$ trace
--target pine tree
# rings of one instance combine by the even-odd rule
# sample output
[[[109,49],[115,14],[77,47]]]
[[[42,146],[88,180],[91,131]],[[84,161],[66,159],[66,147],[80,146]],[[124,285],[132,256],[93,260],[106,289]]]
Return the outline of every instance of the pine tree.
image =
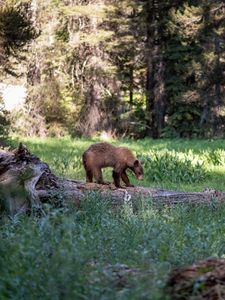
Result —
[[[23,54],[25,50],[25,46],[37,36],[37,34],[30,19],[28,15],[29,9],[29,2],[18,2],[14,4],[13,2],[2,1],[0,4],[0,70],[1,74],[6,73],[16,76],[15,69],[15,64],[17,64],[26,57]]]
[[[170,9],[168,21],[168,40],[165,53],[167,67],[166,86],[168,101],[168,113],[167,134],[171,134],[177,136],[210,135],[218,133],[218,119],[219,121],[218,108],[222,105],[223,77],[222,75],[224,66],[221,55],[222,51],[224,26],[223,1],[203,1],[188,1],[176,8]]]

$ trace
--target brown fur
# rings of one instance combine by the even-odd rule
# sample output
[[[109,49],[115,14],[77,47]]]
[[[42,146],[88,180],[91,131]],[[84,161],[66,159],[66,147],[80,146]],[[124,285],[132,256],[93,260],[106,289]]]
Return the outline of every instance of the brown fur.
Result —
[[[113,167],[113,175],[114,183],[116,187],[121,187],[120,182],[120,177],[127,186],[132,186],[126,173],[126,169],[131,169],[139,180],[143,178],[143,170],[142,166],[140,162],[128,148],[122,147],[116,147],[110,144],[106,143],[98,143],[90,146],[83,154],[83,163],[86,173],[86,182],[92,182],[94,176],[98,184],[105,184],[103,180],[102,173],[101,169],[107,167]]]

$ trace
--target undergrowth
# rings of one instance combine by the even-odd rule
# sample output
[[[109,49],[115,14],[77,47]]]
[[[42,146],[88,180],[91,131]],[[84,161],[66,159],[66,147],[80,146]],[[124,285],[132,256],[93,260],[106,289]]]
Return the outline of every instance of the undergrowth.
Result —
[[[96,193],[89,193],[79,209],[68,207],[54,208],[50,205],[44,205],[45,214],[39,217],[22,215],[11,219],[1,215],[0,224],[0,267],[1,271],[0,288],[0,299],[55,299],[102,299],[129,299],[171,300],[163,291],[170,270],[175,267],[190,264],[198,260],[210,257],[223,257],[225,253],[225,205],[214,202],[210,205],[191,205],[185,204],[169,207],[153,204],[150,199],[146,201],[138,200],[138,210],[133,211],[128,203],[119,208],[113,207],[109,199],[100,199]],[[118,145],[128,146],[135,151],[140,158],[144,160],[145,181],[140,183],[131,176],[131,181],[138,184],[196,191],[206,187],[224,190],[224,141],[198,141],[173,141],[169,140],[155,141],[147,140],[137,141],[111,141]],[[23,140],[29,149],[47,163],[56,174],[77,179],[85,179],[81,161],[81,154],[94,140],[73,140],[68,138],[59,140],[55,139],[41,140],[37,139]],[[109,181],[111,178],[111,170],[106,170],[104,175]],[[12,144],[17,144],[15,139]]]
[[[168,273],[172,267],[191,263],[197,260],[212,256],[217,257],[223,256],[225,251],[225,206],[199,206],[179,205],[175,207],[165,207],[154,205],[150,202],[140,204],[139,210],[134,214],[128,205],[116,210],[112,208],[110,202],[101,200],[94,194],[90,194],[79,210],[72,208],[56,209],[48,207],[46,215],[38,218],[34,216],[22,216],[9,219],[5,217],[1,219],[0,236],[0,264],[1,268],[0,299],[124,299],[167,299],[163,291]]]

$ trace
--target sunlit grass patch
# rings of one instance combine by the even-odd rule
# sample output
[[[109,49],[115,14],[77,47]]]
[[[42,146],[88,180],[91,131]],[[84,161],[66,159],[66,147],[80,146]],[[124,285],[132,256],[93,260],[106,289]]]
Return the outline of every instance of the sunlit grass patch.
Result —
[[[146,139],[137,141],[128,139],[118,140],[112,139],[111,144],[129,147],[139,158],[144,160],[144,166],[145,176],[144,181],[137,181],[133,174],[129,173],[132,182],[136,185],[150,186],[178,190],[197,191],[201,191],[207,188],[213,188],[219,190],[224,190],[225,174],[225,140],[195,140],[177,139],[173,140],[169,139],[159,140]],[[66,137],[64,138],[47,138],[43,139],[37,138],[23,138],[22,140],[32,152],[48,163],[53,172],[60,176],[81,180],[85,180],[85,173],[82,165],[82,161],[81,157],[84,150],[88,148],[90,144],[101,141],[99,138],[89,139],[82,138],[82,139]],[[112,181],[112,170],[108,168],[103,170],[104,178],[108,181]],[[14,138],[13,143],[15,146],[20,139]]]
[[[204,170],[203,162],[192,155],[188,154],[181,154],[174,151],[167,151],[163,153],[155,151],[151,151],[143,156],[144,160],[145,173],[148,180],[156,182],[169,181],[174,183],[178,183],[182,182],[189,183],[201,182],[206,179],[210,175],[205,168]]]

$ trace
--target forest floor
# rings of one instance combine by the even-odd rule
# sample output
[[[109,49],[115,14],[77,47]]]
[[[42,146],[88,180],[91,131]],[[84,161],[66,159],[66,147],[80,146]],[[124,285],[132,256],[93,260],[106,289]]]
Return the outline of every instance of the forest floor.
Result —
[[[163,292],[169,272],[172,268],[186,265],[210,257],[223,257],[225,253],[225,205],[215,201],[208,205],[190,205],[184,204],[168,207],[145,202],[135,214],[126,203],[116,212],[107,201],[98,201],[98,195],[93,192],[88,194],[80,209],[69,207],[54,208],[49,205],[44,206],[46,214],[40,217],[32,216],[18,216],[11,219],[4,217],[0,219],[0,264],[1,268],[0,291],[0,299],[165,299],[171,299]],[[138,185],[184,191],[202,191],[207,188],[225,191],[225,140],[174,140],[168,139],[156,141],[147,139],[139,141],[123,140],[110,142],[129,147],[144,161],[145,179],[140,183],[130,174],[131,182]],[[48,163],[54,173],[68,178],[84,180],[85,176],[81,160],[81,153],[97,139],[46,138],[48,139],[18,139],[25,144],[29,150]],[[105,170],[104,175],[107,180],[111,180],[111,170]],[[18,138],[13,138],[9,143],[17,147]]]

